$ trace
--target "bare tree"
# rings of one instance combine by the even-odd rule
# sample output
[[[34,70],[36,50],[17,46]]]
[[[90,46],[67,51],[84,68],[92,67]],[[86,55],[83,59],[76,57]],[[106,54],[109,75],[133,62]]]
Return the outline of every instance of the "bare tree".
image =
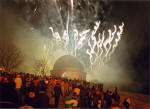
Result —
[[[34,70],[35,73],[39,73],[40,75],[45,76],[47,72],[51,72],[50,71],[48,60],[47,58],[43,57],[42,59],[38,60],[35,61]]]
[[[0,66],[3,66],[4,67],[6,71],[13,71],[20,66],[23,61],[23,57],[20,50],[12,43],[7,43],[9,44],[4,43],[0,43]]]

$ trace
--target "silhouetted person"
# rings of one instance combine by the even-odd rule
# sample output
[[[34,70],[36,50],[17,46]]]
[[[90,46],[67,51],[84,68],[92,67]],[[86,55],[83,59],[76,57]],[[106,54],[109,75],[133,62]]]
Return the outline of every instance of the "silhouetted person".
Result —
[[[129,109],[131,101],[130,98],[125,98],[125,102],[124,100],[123,105],[126,109]]]
[[[18,96],[13,84],[13,81],[7,79],[9,78],[5,77],[0,86],[0,95],[1,93],[0,98],[0,102],[1,100],[0,104],[0,108],[12,108],[10,107],[16,108],[18,103]]]
[[[39,96],[38,94],[36,106],[38,108],[48,108],[49,106],[49,98],[47,94],[46,93],[46,86],[42,80],[39,85]]]
[[[54,87],[55,99],[55,108],[57,108],[59,103],[60,95],[62,95],[61,87],[59,83],[56,83],[56,86]]]
[[[116,87],[112,95],[113,100],[114,98],[115,103],[114,104],[115,106],[119,106],[120,102],[120,95],[118,93],[118,89]]]
[[[113,92],[110,91],[108,89],[104,95],[104,99],[106,103],[105,106],[105,108],[110,108],[112,104],[112,97],[111,93]]]

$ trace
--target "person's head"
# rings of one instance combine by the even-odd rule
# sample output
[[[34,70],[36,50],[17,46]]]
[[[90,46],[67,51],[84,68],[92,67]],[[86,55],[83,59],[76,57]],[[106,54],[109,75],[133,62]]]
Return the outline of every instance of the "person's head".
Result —
[[[17,78],[21,77],[19,76],[21,75],[17,74]]]
[[[115,93],[117,94],[118,92],[118,88],[116,86],[114,92]]]
[[[59,81],[56,81],[56,86],[60,86],[60,85]]]
[[[28,98],[32,98],[31,99],[35,97],[35,93],[31,91],[30,91],[28,95],[30,97]]]
[[[96,93],[98,96],[100,93],[100,91],[97,90]]]
[[[73,96],[76,96],[77,95],[74,91],[73,94]]]
[[[40,81],[38,85],[40,91],[46,91],[47,88],[45,83],[43,82],[45,81]]]
[[[35,109],[33,107],[28,105],[24,105],[24,106],[19,107],[19,109]]]
[[[109,90],[108,95],[112,95],[112,91],[110,91]]]
[[[131,102],[130,98],[125,98],[125,101],[129,103],[130,105],[131,103]]]
[[[109,92],[109,90],[106,90],[107,95]]]
[[[48,80],[45,80],[45,84],[48,84]]]

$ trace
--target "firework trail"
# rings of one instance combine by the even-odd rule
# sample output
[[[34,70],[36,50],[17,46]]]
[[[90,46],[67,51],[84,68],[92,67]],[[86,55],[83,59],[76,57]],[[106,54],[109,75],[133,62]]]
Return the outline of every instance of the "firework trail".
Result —
[[[110,55],[114,52],[116,47],[117,47],[118,43],[121,39],[121,36],[123,32],[124,23],[121,23],[123,24],[119,26],[120,31],[118,32],[117,33],[118,38],[115,39],[115,43],[112,48],[112,50],[109,54],[109,58],[110,56]]]
[[[58,45],[69,54],[78,57],[79,55],[77,54],[82,53],[82,55],[84,55],[89,57],[90,68],[92,69],[99,64],[100,66],[105,64],[110,58],[111,55],[115,50],[118,45],[119,41],[121,40],[121,36],[123,32],[124,23],[118,27],[115,24],[114,27],[114,31],[113,31],[110,29],[102,31],[102,33],[99,32],[99,29],[101,25],[100,21],[95,22],[95,25],[93,30],[86,28],[81,31],[77,29],[75,24],[73,23],[74,19],[73,20],[74,16],[73,14],[74,12],[74,2],[73,0],[69,0],[70,4],[70,8],[68,8],[66,24],[64,28],[64,26],[63,17],[62,19],[61,10],[61,5],[58,5],[57,0],[53,0],[53,1],[55,4],[55,5],[57,12],[59,15],[60,22],[62,26],[62,31],[60,32],[55,31],[53,27],[51,26],[50,25],[49,29],[51,32],[52,38],[51,42],[53,46],[49,46],[51,47],[49,48],[46,46],[44,48],[46,55],[48,55],[49,50],[46,51],[46,49],[52,49],[50,48],[56,45],[57,46]],[[34,10],[35,12],[38,10],[37,5]]]
[[[53,28],[51,26],[50,29],[52,33],[53,38],[59,43],[63,43],[64,44],[64,48],[67,49],[69,48],[70,41],[68,40],[72,39],[74,42],[72,43],[75,43],[75,47],[72,49],[68,49],[76,52],[72,55],[76,56],[77,56],[77,49],[78,51],[82,50],[83,47],[88,45],[88,49],[86,50],[85,54],[89,55],[90,64],[91,66],[90,68],[92,69],[96,64],[99,61],[100,64],[104,64],[107,60],[108,62],[108,56],[110,56],[114,51],[117,46],[119,41],[120,41],[122,32],[123,32],[123,28],[124,24],[123,24],[120,26],[119,27],[120,31],[118,33],[117,30],[116,24],[115,26],[114,24],[114,28],[115,30],[113,32],[109,29],[108,31],[109,35],[110,36],[106,37],[105,32],[104,30],[102,34],[100,32],[98,35],[98,40],[96,40],[96,33],[100,25],[100,21],[95,23],[94,30],[92,31],[89,29],[83,31],[79,33],[80,32],[76,29],[73,30],[74,35],[73,36],[69,36],[68,31],[68,27],[67,25],[67,30],[64,30],[64,33],[62,37],[60,36],[58,32],[54,32]],[[117,38],[115,37],[116,31],[118,36]],[[114,39],[115,41],[115,43],[111,43],[113,42]],[[88,33],[91,33],[91,35],[88,35]],[[87,43],[86,45],[86,40],[88,40]],[[69,54],[71,55],[73,54]],[[68,23],[67,24],[68,26]]]

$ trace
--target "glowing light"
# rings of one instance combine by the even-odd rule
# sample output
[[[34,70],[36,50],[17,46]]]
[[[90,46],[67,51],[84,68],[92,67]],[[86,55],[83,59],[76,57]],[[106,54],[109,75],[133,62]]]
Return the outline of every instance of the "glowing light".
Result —
[[[109,34],[108,39],[105,35],[105,31],[103,31],[102,38],[100,38],[101,34],[99,32],[98,36],[98,40],[97,41],[95,35],[97,31],[97,30],[100,25],[100,22],[96,22],[96,26],[94,26],[94,29],[91,36],[88,40],[88,42],[89,50],[88,48],[86,52],[89,56],[89,59],[91,64],[91,68],[93,68],[94,64],[95,66],[97,62],[102,65],[108,60],[108,56],[110,56],[114,51],[117,46],[118,43],[121,37],[121,35],[123,31],[123,23],[122,26],[119,26],[120,32],[117,32],[118,39],[117,37],[115,40],[115,44],[111,42],[114,40],[117,29],[116,25],[114,25],[114,29],[113,33],[109,28],[108,32]],[[93,44],[90,43],[93,42]],[[105,53],[104,51],[105,49]]]
[[[70,0],[71,4],[71,7],[73,13],[73,0]]]
[[[83,45],[83,42],[86,38],[86,34],[91,30],[87,29],[89,30],[86,30],[79,34],[80,37],[77,43],[76,49],[81,49]]]
[[[100,65],[104,65],[104,63],[108,61],[111,55],[115,50],[118,44],[121,39],[121,36],[123,32],[124,23],[121,23],[123,24],[119,26],[119,30],[115,24],[114,27],[114,31],[110,30],[112,29],[104,30],[101,34],[98,30],[100,27],[100,21],[96,22],[95,23],[94,30],[86,29],[82,31],[80,31],[75,28],[73,28],[69,29],[69,21],[70,21],[69,10],[68,11],[68,15],[66,24],[66,28],[67,29],[63,30],[63,34],[62,36],[58,33],[60,32],[55,32],[53,28],[51,27],[48,28],[51,30],[53,39],[58,43],[63,45],[64,50],[67,50],[70,55],[72,55],[77,56],[78,52],[83,51],[82,48],[85,49],[86,47],[85,54],[87,54],[89,56],[90,68],[92,69],[95,65],[99,64]],[[70,0],[72,12],[73,12],[73,0]],[[70,46],[73,42],[74,46]],[[70,54],[73,52],[75,54]],[[71,21],[70,23],[72,23],[72,19]],[[108,35],[107,37],[107,33],[108,31]],[[95,35],[99,34],[98,35],[98,36]]]
[[[50,31],[51,29],[52,35],[56,40],[57,41],[61,41],[61,38],[58,32],[54,32],[53,28],[51,27],[49,27]]]
[[[118,43],[121,39],[121,36],[123,32],[124,23],[123,22],[121,26],[119,26],[120,32],[117,32],[117,36],[118,36],[115,40],[115,44],[113,45],[112,50],[109,55],[109,56],[114,52],[116,47],[117,47]]]
[[[84,54],[82,55],[88,56],[91,69],[93,69],[93,67],[99,64],[99,65],[103,65],[109,60],[111,55],[115,50],[118,45],[119,41],[121,40],[121,36],[123,32],[124,23],[121,24],[123,25],[119,25],[119,29],[115,24],[113,27],[113,31],[110,29],[102,31],[102,33],[99,32],[99,30],[101,22],[99,21],[95,22],[95,25],[93,30],[86,28],[82,31],[78,30],[73,24],[74,18],[73,14],[74,10],[74,2],[73,0],[69,0],[70,4],[70,8],[68,8],[68,13],[67,20],[63,20],[63,18],[61,14],[61,6],[62,5],[56,4],[60,2],[56,0],[51,0],[53,1],[56,8],[56,13],[60,14],[59,15],[60,22],[62,27],[62,31],[61,32],[55,31],[53,27],[50,26],[49,29],[51,31],[52,39],[50,44],[52,45],[49,47],[46,45],[44,45],[44,52],[47,58],[48,56],[48,52],[49,52],[51,47],[53,48],[55,45],[56,44],[60,45],[66,52],[64,53],[67,53],[71,55],[78,56],[78,53],[84,52]],[[34,12],[38,13],[38,7],[37,5],[34,9]],[[64,22],[62,21],[67,21],[65,22],[66,24],[64,28]],[[29,0],[24,0],[27,2],[29,2]],[[88,2],[87,0],[88,4],[90,4],[89,0]],[[31,30],[34,30],[34,28],[31,28]]]
[[[109,57],[114,51],[117,46],[120,39],[121,39],[121,35],[123,31],[123,26],[124,26],[123,22],[121,26],[119,26],[119,32],[117,32],[117,27],[118,26],[114,25],[114,29],[113,33],[109,28],[108,32],[109,36],[107,37],[104,30],[102,34],[100,32],[98,35],[98,40],[96,40],[96,36],[95,36],[98,29],[100,25],[100,21],[95,23],[94,30],[91,31],[90,29],[85,30],[81,32],[80,33],[77,29],[73,29],[73,37],[69,36],[68,31],[68,27],[69,19],[67,22],[67,30],[64,30],[62,38],[57,31],[55,33],[52,27],[48,28],[52,31],[52,35],[53,37],[56,41],[57,42],[64,44],[64,48],[67,49],[69,48],[70,41],[69,40],[73,38],[75,43],[75,49],[74,47],[75,53],[74,55],[77,56],[77,54],[76,50],[80,50],[83,46],[87,46],[88,44],[88,48],[85,53],[85,54],[89,55],[89,60],[91,65],[91,69],[92,69],[94,65],[98,62],[98,63],[103,65],[108,59],[108,55]],[[114,39],[115,41],[115,43],[111,43],[113,42]],[[91,33],[91,35],[88,35],[88,33]],[[86,45],[86,39],[88,40]],[[114,37],[116,36],[116,33],[118,37]]]

